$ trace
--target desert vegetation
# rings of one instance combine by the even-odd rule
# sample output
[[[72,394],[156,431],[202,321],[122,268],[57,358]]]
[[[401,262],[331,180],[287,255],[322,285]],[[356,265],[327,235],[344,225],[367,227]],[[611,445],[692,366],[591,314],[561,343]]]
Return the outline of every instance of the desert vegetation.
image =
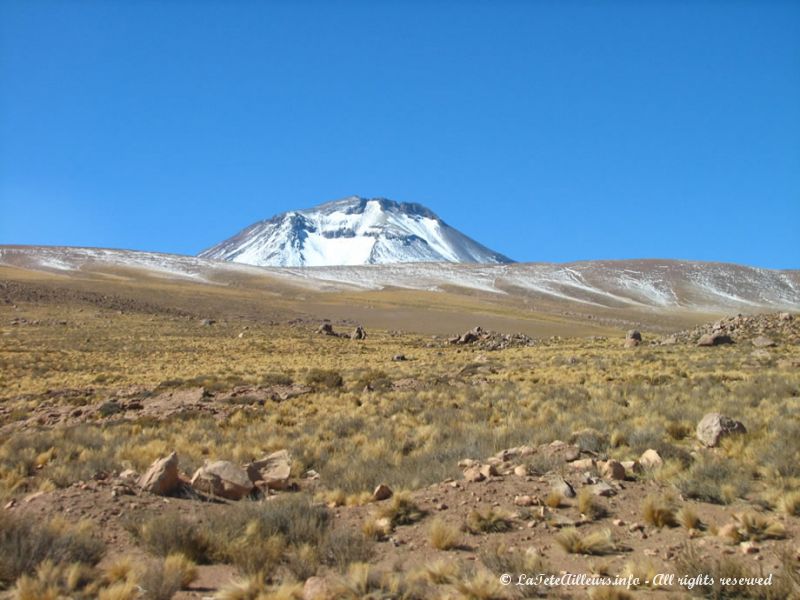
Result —
[[[270,323],[230,316],[215,320],[145,311],[119,311],[78,303],[21,302],[0,307],[0,501],[0,586],[16,597],[135,597],[139,587],[155,598],[191,597],[192,582],[206,573],[222,573],[213,585],[219,598],[301,598],[306,581],[319,586],[321,598],[509,598],[553,592],[498,584],[498,574],[523,570],[622,573],[648,571],[633,559],[644,556],[662,573],[696,564],[720,572],[773,573],[779,583],[751,594],[796,593],[800,484],[800,350],[795,319],[770,332],[777,346],[758,350],[747,340],[713,348],[645,333],[643,344],[625,347],[624,336],[535,340],[532,344],[493,351],[434,337],[374,330],[363,340],[318,335],[316,322]],[[288,451],[291,475],[280,489],[262,485],[237,501],[197,492],[188,482],[193,472],[212,460],[246,465],[280,449]],[[167,499],[137,488],[137,479],[153,462],[174,452],[179,456],[180,485]],[[709,447],[697,440],[695,428],[707,413],[722,413],[747,427]],[[698,586],[690,592],[725,598],[726,588]],[[557,440],[575,455],[566,458],[551,449]],[[653,587],[641,586],[618,594],[653,593]],[[374,497],[379,483],[391,490],[384,500]],[[54,518],[73,514],[68,526]]]

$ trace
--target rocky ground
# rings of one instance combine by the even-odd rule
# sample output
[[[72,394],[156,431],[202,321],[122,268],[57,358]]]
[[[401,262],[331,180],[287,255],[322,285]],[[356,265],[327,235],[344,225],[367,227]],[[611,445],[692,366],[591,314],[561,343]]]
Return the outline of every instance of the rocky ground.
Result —
[[[335,527],[366,532],[368,523],[377,523],[371,564],[378,570],[424,573],[432,565],[443,563],[482,564],[488,557],[500,555],[491,566],[518,567],[526,563],[512,556],[535,557],[536,570],[549,574],[617,575],[641,580],[631,591],[638,597],[681,597],[687,586],[656,584],[657,573],[697,576],[691,569],[719,563],[689,563],[690,550],[719,562],[729,557],[754,573],[784,575],[787,557],[796,562],[800,519],[780,515],[770,518],[771,530],[757,530],[747,520],[755,508],[743,502],[722,506],[684,499],[656,477],[664,462],[655,450],[648,450],[638,462],[604,461],[577,445],[558,441],[543,446],[510,448],[483,460],[463,459],[463,476],[415,490],[405,498],[415,513],[410,522],[396,525],[389,517],[380,517],[398,496],[387,486],[381,486],[365,504],[357,506],[328,505]],[[200,523],[206,514],[239,502],[271,502],[276,496],[313,492],[318,478],[292,477],[287,468],[268,486],[260,473],[255,485],[248,481],[246,466],[217,465],[210,489],[179,470],[177,460],[166,458],[145,473],[99,474],[94,479],[50,492],[36,492],[3,507],[24,519],[44,521],[57,515],[72,519],[87,519],[97,526],[106,545],[113,550],[104,561],[126,554],[145,556],[128,524],[171,510]],[[195,580],[174,598],[207,598],[236,577],[236,569],[225,565],[202,565]],[[576,585],[563,588],[542,584],[523,588],[533,596],[583,597],[596,586]],[[340,575],[324,571],[306,581],[304,599],[335,597],[314,594],[317,589],[334,590]],[[584,540],[598,533],[603,542],[574,553],[563,539],[570,534]],[[665,503],[661,521],[645,508],[648,497]],[[486,597],[509,598],[516,587],[499,585]],[[445,547],[437,547],[436,526],[453,535]],[[716,452],[698,439],[696,452]],[[730,434],[717,427],[717,441]],[[699,426],[697,435],[709,442],[706,432]],[[510,573],[517,583],[521,573]]]
[[[143,305],[130,314],[111,307],[56,307],[37,295],[4,307],[0,412],[0,592],[11,598],[169,598],[268,599],[401,598],[497,599],[527,597],[797,597],[800,488],[797,404],[800,393],[800,319],[790,314],[735,316],[665,337],[639,331],[589,338],[532,337],[475,328],[449,338],[367,330],[353,322],[221,320],[191,317]],[[103,547],[85,582],[37,562],[22,568],[8,556],[35,550],[19,541],[50,527],[50,545],[66,544],[73,526],[82,528]],[[177,552],[198,564],[179,571],[192,576],[168,585],[167,558]],[[624,579],[629,585],[552,584],[566,574]],[[771,577],[770,585],[721,584],[721,579]],[[714,584],[694,585],[700,575],[714,578]],[[516,585],[521,575],[536,576],[529,585]],[[706,335],[719,341],[698,345]]]

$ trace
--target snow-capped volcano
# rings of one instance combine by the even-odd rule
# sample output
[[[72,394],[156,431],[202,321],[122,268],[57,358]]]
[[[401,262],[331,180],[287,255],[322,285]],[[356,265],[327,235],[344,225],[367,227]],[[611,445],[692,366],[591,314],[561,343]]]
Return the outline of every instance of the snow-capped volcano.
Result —
[[[510,259],[485,247],[443,222],[436,214],[420,204],[398,202],[381,198],[367,199],[354,196],[306,209],[282,213],[268,220],[257,222],[234,236],[200,253],[199,257],[262,266],[324,266],[378,264],[417,262],[482,263],[510,263]]]

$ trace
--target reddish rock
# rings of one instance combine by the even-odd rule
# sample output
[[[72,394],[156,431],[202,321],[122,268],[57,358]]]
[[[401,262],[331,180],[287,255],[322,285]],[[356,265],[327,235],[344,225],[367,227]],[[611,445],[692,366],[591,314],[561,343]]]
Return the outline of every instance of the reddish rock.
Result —
[[[151,465],[145,474],[140,478],[138,483],[140,488],[151,493],[164,496],[174,493],[178,488],[180,484],[178,469],[178,455],[173,451],[169,456],[155,461]]]

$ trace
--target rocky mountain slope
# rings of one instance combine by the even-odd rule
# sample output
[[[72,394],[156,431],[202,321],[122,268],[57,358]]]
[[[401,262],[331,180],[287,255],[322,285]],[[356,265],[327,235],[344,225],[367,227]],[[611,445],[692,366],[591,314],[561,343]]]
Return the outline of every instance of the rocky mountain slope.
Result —
[[[667,314],[674,311],[713,313],[800,310],[800,272],[771,270],[731,264],[665,260],[591,261],[565,264],[542,263],[493,265],[425,263],[297,268],[257,267],[191,257],[131,251],[79,248],[2,246],[0,250],[0,265],[63,275],[119,274],[116,270],[123,268],[161,279],[229,286],[268,286],[275,293],[275,284],[294,289],[321,293],[408,290],[425,293],[446,291],[462,294],[478,294],[492,302],[514,302],[535,310],[550,310],[557,307],[590,313],[607,310],[633,310]]]

